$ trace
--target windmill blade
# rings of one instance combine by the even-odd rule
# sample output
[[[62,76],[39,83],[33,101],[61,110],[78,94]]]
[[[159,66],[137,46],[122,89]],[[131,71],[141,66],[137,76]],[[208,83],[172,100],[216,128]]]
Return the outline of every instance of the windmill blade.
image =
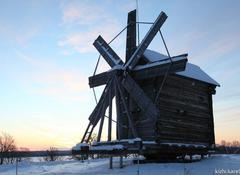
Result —
[[[162,11],[148,32],[137,48],[136,50],[129,60],[124,66],[124,70],[126,70],[128,67],[131,71],[134,68],[140,58],[155,36],[156,34],[160,29],[163,24],[167,18],[167,15],[163,12]]]
[[[95,47],[104,58],[110,66],[111,67],[122,65],[123,65],[123,63],[121,59],[120,58],[107,43],[103,38],[99,35],[97,39],[95,40],[93,44]]]
[[[92,76],[89,77],[89,84],[90,88],[91,88],[103,85],[107,83],[113,76],[114,75],[117,73],[118,69],[113,69],[115,70],[108,71]]]
[[[98,103],[95,108],[91,114],[89,118],[90,123],[94,126],[96,125],[103,116],[105,116],[105,112],[107,108],[109,105],[109,98],[111,98],[111,100],[114,96],[114,92],[112,87],[113,85],[113,80],[111,79],[107,84],[102,94]],[[111,94],[110,92],[111,90]]]
[[[137,66],[133,69],[132,76],[136,79],[140,79],[151,78],[163,75],[168,71],[168,73],[173,73],[181,71],[184,71],[186,66],[187,60],[187,54],[183,54],[185,55],[181,55],[174,57],[172,57],[172,63],[169,59],[162,61],[151,63],[145,65],[141,65]]]
[[[127,106],[125,97],[123,91],[123,90],[116,76],[116,84],[120,94],[121,100],[125,109],[126,114],[127,114],[129,126],[130,126],[132,133],[134,138],[137,138],[138,136],[134,123],[132,116],[129,111],[129,107]]]
[[[89,120],[92,125],[95,126],[101,118],[102,117],[101,114],[102,109],[103,105],[104,104],[106,103],[107,93],[108,92],[107,89],[108,89],[107,86],[106,86],[102,94],[98,103],[93,111],[89,117]]]
[[[159,111],[155,105],[152,101],[144,92],[136,82],[128,75],[127,74],[123,80],[122,79],[122,84],[125,89],[126,89],[130,96],[135,101],[142,111],[145,116],[146,114],[146,116],[154,121],[156,121],[157,117],[158,117]]]

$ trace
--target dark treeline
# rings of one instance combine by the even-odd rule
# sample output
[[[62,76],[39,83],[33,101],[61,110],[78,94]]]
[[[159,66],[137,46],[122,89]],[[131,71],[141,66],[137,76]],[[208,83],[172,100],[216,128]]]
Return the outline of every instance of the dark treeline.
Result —
[[[227,142],[224,140],[222,140],[221,143],[216,145],[215,153],[222,154],[240,154],[240,143],[239,141]]]

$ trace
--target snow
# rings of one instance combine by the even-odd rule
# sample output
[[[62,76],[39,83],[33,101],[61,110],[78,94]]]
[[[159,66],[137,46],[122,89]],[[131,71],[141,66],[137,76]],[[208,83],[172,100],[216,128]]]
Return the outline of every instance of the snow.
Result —
[[[191,78],[201,81],[205,82],[218,86],[220,86],[218,82],[217,82],[213,79],[207,74],[198,66],[190,63],[187,63],[185,70],[181,72],[177,72],[176,74]]]
[[[135,138],[131,139],[122,139],[118,141],[121,142],[128,142],[130,144],[134,144],[136,142],[142,141],[141,138]]]
[[[119,144],[115,144],[117,145],[106,145],[96,146],[90,147],[90,150],[123,150],[124,148],[124,146]]]
[[[136,175],[139,167],[139,175],[147,175],[145,174],[153,175],[168,175],[166,174],[175,175],[198,175],[227,174],[227,173],[220,173],[221,172],[236,172],[234,173],[228,173],[228,174],[240,174],[240,155],[213,155],[212,157],[204,159],[201,161],[190,163],[154,163],[142,164],[138,165],[132,163],[131,158],[123,159],[124,168],[120,169],[119,166],[119,158],[113,158],[113,169],[108,169],[109,163],[109,159],[94,159],[87,161],[83,162],[75,160],[70,160],[51,162],[19,162],[18,171],[18,175],[55,175],[53,174],[62,175],[80,175],[112,175],[110,174],[119,175]],[[16,170],[16,165],[0,165],[0,175],[14,175]]]
[[[108,145],[114,144],[118,144],[125,143],[134,144],[136,142],[142,141],[141,138],[134,138],[132,139],[125,139],[117,140],[107,141],[95,142],[95,141],[90,145],[93,146],[97,146],[103,144],[110,144]]]
[[[213,79],[198,66],[190,63],[188,63],[186,64],[186,68],[185,70],[181,72],[177,72],[176,74],[187,77],[191,78],[211,84],[218,86],[220,86],[218,82],[217,82]],[[162,54],[154,51],[150,50],[147,49],[144,53],[144,55],[148,60],[150,62],[157,62],[166,60],[169,57],[167,56]]]
[[[75,144],[77,145],[72,148],[74,150],[81,150],[82,147],[88,147],[90,146],[86,143],[77,143],[79,144]]]
[[[202,144],[192,144],[178,143],[164,143],[164,145],[174,146],[175,145],[179,147],[184,147],[182,146],[186,147],[190,147],[201,148],[207,148],[207,146]]]
[[[134,68],[134,70],[142,70],[147,68],[154,67],[159,65],[166,64],[171,62],[170,59],[165,59],[167,60],[163,60],[155,62],[150,63],[143,65],[139,65]],[[186,56],[180,56],[178,57],[172,58],[172,60],[173,62],[182,60],[186,58]]]
[[[144,55],[146,59],[150,62],[154,62],[162,60],[168,59],[168,56],[162,54],[152,50],[146,49],[143,55]]]
[[[158,144],[154,141],[143,141],[143,144]]]

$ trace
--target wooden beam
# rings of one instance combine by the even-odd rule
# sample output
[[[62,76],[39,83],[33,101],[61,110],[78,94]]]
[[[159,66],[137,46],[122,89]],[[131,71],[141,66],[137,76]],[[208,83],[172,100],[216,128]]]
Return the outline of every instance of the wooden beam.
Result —
[[[111,87],[111,91],[108,93],[110,93],[109,98],[109,109],[108,124],[108,141],[111,141],[112,127],[112,100],[111,95],[112,97],[111,93],[113,93],[112,90],[114,87]]]
[[[113,68],[114,66],[123,65],[123,63],[119,56],[115,53],[113,49],[109,46],[105,40],[99,35],[97,39],[95,40],[93,44],[95,47],[107,62],[110,66],[111,67]]]
[[[127,29],[126,46],[126,62],[128,61],[136,49],[136,10],[134,10],[128,13],[128,19],[127,23],[128,25]]]
[[[85,140],[85,138],[88,132],[89,128],[91,124],[90,121],[89,123],[82,138],[81,142],[82,144]]]
[[[88,137],[86,141],[88,143],[91,137],[93,131],[95,127],[92,125],[92,127],[89,133]]]
[[[125,100],[122,88],[121,87],[119,82],[117,81],[119,81],[117,77],[115,77],[115,81],[117,85],[118,89],[120,93],[121,99],[123,103],[128,119],[130,127],[132,131],[133,136],[136,138],[138,137],[138,136],[134,123],[133,125],[133,120],[131,115],[128,109],[128,107],[125,101]]]
[[[160,29],[163,24],[167,18],[167,15],[163,12],[161,12],[158,17],[154,23],[151,27],[147,34],[146,34],[144,38],[141,42],[139,46],[138,46],[136,50],[129,60],[124,66],[124,68],[125,70],[129,68],[131,70],[133,69],[143,54],[146,49],[149,45],[155,36],[156,34]]]
[[[100,124],[97,138],[97,142],[100,142],[101,138],[102,131],[105,117],[105,116],[104,114],[101,118],[101,120]]]
[[[94,127],[98,122],[101,119],[102,115],[103,107],[106,111],[107,105],[105,104],[109,104],[105,102],[108,101],[107,95],[108,96],[109,89],[111,86],[111,81],[113,80],[109,80],[109,83],[107,83],[106,87],[105,87],[98,103],[95,108],[91,114],[89,118],[89,120]]]
[[[104,73],[100,73],[96,75],[92,76],[91,76],[87,79],[89,79],[89,84],[90,88],[96,87],[99,86],[106,84],[109,80],[111,76],[109,75],[112,73],[108,72],[102,72]]]
[[[159,111],[155,104],[152,101],[145,93],[139,85],[128,75],[126,75],[122,81],[122,85],[127,91],[131,97],[137,104],[142,111],[142,112],[146,117],[154,122],[156,122],[157,118],[159,114]]]
[[[136,79],[144,79],[157,77],[163,75],[168,71],[168,73],[173,73],[181,71],[184,71],[186,66],[187,60],[187,55],[183,55],[183,56],[172,58],[173,59],[172,63],[170,60],[156,62],[147,64],[147,66],[145,65],[141,65],[137,66],[133,69],[132,76]]]

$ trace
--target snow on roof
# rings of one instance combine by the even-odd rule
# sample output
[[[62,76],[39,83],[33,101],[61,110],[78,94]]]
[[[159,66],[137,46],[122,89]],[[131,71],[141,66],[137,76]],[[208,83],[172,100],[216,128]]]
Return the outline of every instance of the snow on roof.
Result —
[[[218,86],[220,86],[218,82],[217,82],[213,79],[198,66],[190,63],[187,63],[186,65],[186,69],[184,71],[178,72],[175,74],[191,78],[211,84]],[[149,62],[152,62],[163,61],[169,58],[168,57],[168,56],[162,54],[155,51],[154,51],[147,49],[144,53],[144,55]]]
[[[154,62],[147,63],[149,64],[142,65],[138,65],[133,69],[136,70],[140,70],[148,68],[157,66],[158,65],[170,63],[170,59],[166,58],[168,59],[159,60]],[[173,62],[178,61],[180,61],[186,59],[186,56],[184,55],[182,56],[180,56],[172,58],[172,60]]]
[[[217,82],[213,79],[207,74],[198,66],[190,63],[187,63],[186,66],[185,70],[180,72],[175,73],[178,75],[181,75],[187,77],[199,80],[200,81],[206,82],[210,84],[217,85],[215,86],[220,86],[218,82]]]
[[[150,62],[154,62],[166,59],[169,57],[167,56],[162,54],[155,51],[154,51],[147,49],[146,49],[143,55],[144,55],[146,59]]]

